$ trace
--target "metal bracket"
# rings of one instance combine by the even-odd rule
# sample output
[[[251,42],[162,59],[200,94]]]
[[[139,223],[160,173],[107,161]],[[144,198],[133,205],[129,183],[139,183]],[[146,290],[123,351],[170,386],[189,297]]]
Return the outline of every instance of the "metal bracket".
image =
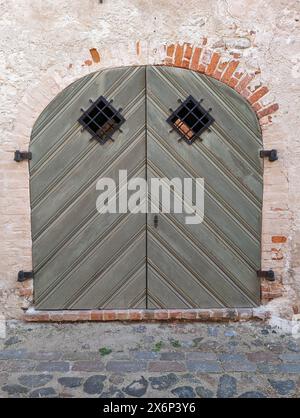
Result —
[[[267,270],[258,270],[257,272],[257,276],[261,278],[264,278],[269,281],[275,281],[275,274],[273,270],[271,269]]]
[[[32,158],[32,154],[33,153],[24,151],[16,150],[14,155],[14,159],[16,162],[20,162],[24,160],[31,160]]]
[[[277,160],[278,160],[277,150],[275,149],[271,149],[273,150],[261,150],[260,152],[260,156],[261,158],[268,157],[269,159],[269,161],[273,162]]]
[[[23,271],[19,271],[18,273],[18,277],[17,281],[19,282],[23,282],[27,280],[32,279],[34,275],[32,270],[27,272]]]

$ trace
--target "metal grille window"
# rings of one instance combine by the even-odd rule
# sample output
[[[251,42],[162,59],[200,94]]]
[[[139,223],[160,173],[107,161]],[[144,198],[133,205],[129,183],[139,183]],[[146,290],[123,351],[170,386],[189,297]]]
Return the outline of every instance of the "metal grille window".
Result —
[[[197,136],[198,136],[204,131],[213,123],[214,119],[209,113],[211,109],[207,111],[199,104],[203,101],[198,102],[191,96],[190,96],[175,110],[167,120],[167,121],[180,135],[180,140],[183,139],[190,144],[194,142]]]
[[[90,132],[94,138],[103,144],[109,139],[113,140],[112,136],[114,132],[120,128],[120,127],[125,121],[124,117],[120,113],[121,109],[117,110],[112,106],[111,102],[108,102],[102,95],[96,100],[98,101],[92,103],[92,104],[82,115],[79,119],[79,123],[83,126],[83,128]]]

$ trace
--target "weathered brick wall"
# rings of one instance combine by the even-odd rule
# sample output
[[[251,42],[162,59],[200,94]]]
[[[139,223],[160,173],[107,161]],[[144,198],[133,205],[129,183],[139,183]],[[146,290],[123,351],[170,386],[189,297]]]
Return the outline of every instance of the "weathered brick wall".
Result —
[[[21,309],[31,303],[32,283],[16,284],[16,276],[19,269],[31,269],[31,249],[28,174],[27,163],[13,163],[14,149],[27,149],[34,121],[55,95],[77,78],[101,68],[125,65],[166,64],[192,68],[220,79],[236,89],[247,98],[260,118],[265,149],[278,148],[279,161],[272,163],[265,161],[262,258],[262,268],[273,268],[276,273],[276,283],[262,282],[263,301],[274,314],[290,316],[300,310],[300,198],[299,167],[300,141],[298,133],[299,119],[300,64],[299,43],[299,2],[291,0],[244,0],[215,0],[208,2],[201,0],[186,0],[182,13],[182,1],[157,0],[153,2],[142,0],[103,0],[103,5],[97,0],[8,0],[0,3],[0,86],[1,90],[0,131],[0,237],[0,312],[10,317],[20,317]]]

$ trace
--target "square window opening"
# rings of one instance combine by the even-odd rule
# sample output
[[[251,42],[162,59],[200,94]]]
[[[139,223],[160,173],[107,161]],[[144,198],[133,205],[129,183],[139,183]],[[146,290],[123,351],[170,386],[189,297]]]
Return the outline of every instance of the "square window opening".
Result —
[[[81,125],[91,134],[93,138],[97,139],[101,144],[112,138],[113,133],[120,128],[121,125],[125,122],[125,118],[121,115],[119,111],[114,108],[110,102],[101,95],[98,100],[91,105],[83,114],[78,120]]]
[[[211,109],[207,111],[190,95],[171,115],[166,121],[180,134],[180,139],[183,139],[190,144],[203,132],[213,123],[214,119],[209,113]]]

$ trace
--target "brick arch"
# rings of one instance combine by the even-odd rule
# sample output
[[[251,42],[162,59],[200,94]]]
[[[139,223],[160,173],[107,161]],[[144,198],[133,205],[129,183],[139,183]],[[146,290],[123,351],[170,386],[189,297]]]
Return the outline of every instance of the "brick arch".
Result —
[[[188,69],[201,73],[216,79],[226,84],[244,97],[249,103],[259,119],[261,124],[264,124],[272,119],[265,119],[277,111],[279,107],[277,103],[268,103],[266,106],[263,101],[269,93],[269,88],[257,81],[258,85],[255,84],[255,80],[260,71],[258,70],[249,71],[243,68],[239,59],[240,54],[232,53],[231,58],[226,55],[204,46],[196,46],[188,43],[178,44],[168,44],[166,47],[166,56],[163,63],[165,65]]]

